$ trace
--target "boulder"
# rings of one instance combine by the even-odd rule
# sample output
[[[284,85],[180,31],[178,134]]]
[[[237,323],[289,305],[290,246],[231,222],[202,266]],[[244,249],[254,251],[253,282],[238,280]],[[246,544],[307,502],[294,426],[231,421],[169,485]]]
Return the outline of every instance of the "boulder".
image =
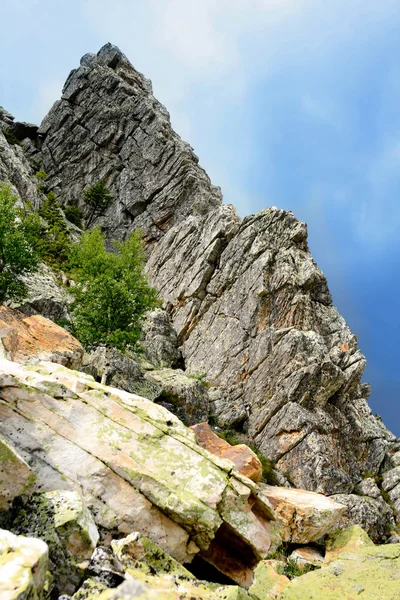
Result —
[[[362,496],[355,494],[340,494],[332,496],[332,499],[346,507],[338,522],[338,528],[345,529],[353,524],[357,524],[361,526],[376,543],[387,541],[393,529],[395,529],[395,523],[392,509],[383,499],[381,495],[377,498],[366,496]]]
[[[5,306],[0,306],[0,356],[20,363],[34,363],[40,360],[46,360],[59,363],[71,367],[79,367],[83,354],[83,347],[71,334],[61,327],[40,315],[25,316],[23,313]]]
[[[305,544],[315,541],[337,528],[340,519],[346,508],[329,497],[304,490],[259,484],[264,494],[268,498],[283,526],[282,533],[282,540],[286,542]]]
[[[46,600],[48,596],[50,579],[48,571],[48,547],[42,540],[15,535],[9,531],[0,530],[0,596],[2,600]]]
[[[280,600],[340,600],[346,599],[351,600],[361,598],[365,600],[397,600],[399,596],[400,582],[400,544],[364,547],[354,552],[341,553],[336,560],[326,567],[313,571],[295,579],[284,590]]]
[[[98,530],[89,512],[76,492],[64,490],[35,494],[30,498],[25,506],[19,509],[12,526],[14,533],[37,537],[45,541],[48,545],[50,563],[49,568],[54,578],[54,588],[60,594],[71,594],[75,592],[82,577],[83,572],[82,561],[90,558],[99,538]]]
[[[94,600],[104,591],[108,589],[107,586],[95,579],[87,578],[77,592],[72,596],[72,600]],[[60,600],[67,600],[68,596],[61,596]]]
[[[290,581],[286,576],[276,571],[273,565],[273,561],[263,560],[256,567],[254,571],[254,580],[249,589],[250,596],[256,600],[279,599],[283,591]]]
[[[399,462],[400,452],[397,453],[392,456],[392,464],[395,465],[393,468],[385,472],[383,476],[382,486],[383,490],[387,493],[389,499],[393,507],[398,515],[400,512],[400,463],[398,466],[396,462]]]
[[[295,563],[301,570],[308,569],[315,567],[321,567],[324,561],[324,557],[318,549],[313,546],[302,546],[293,551],[289,557],[289,560]]]
[[[354,525],[345,530],[332,533],[327,539],[325,544],[326,550],[324,561],[324,567],[337,559],[342,552],[356,552],[361,548],[374,546],[374,544],[365,531],[358,525]]]
[[[316,547],[310,546],[304,546],[296,549],[290,554],[289,559],[297,564],[301,568],[303,569],[307,567],[321,567],[324,561],[324,557],[321,553]]]
[[[28,367],[2,359],[0,365],[0,433],[12,443],[31,468],[36,478],[32,490],[74,490],[79,492],[104,532],[104,539],[137,531],[148,537],[179,562],[189,562],[199,550],[202,557],[239,584],[251,581],[252,567],[280,544],[274,513],[267,499],[257,485],[234,469],[232,462],[217,457],[198,445],[194,432],[187,428],[171,413],[164,408],[144,398],[102,385],[88,375],[70,370],[58,364],[42,362]]]
[[[29,490],[33,484],[35,479],[31,469],[27,463],[7,441],[0,436],[0,511],[4,511],[8,509],[13,499],[18,496]]]
[[[158,394],[154,401],[168,409],[187,425],[192,425],[208,418],[209,410],[209,401],[206,386],[203,381],[187,374],[183,371],[179,369],[162,368],[163,369],[148,370],[145,375],[145,379],[147,383],[154,387],[158,387]]]
[[[211,452],[217,456],[230,460],[234,463],[237,470],[250,479],[256,482],[260,481],[262,477],[262,465],[256,454],[247,446],[243,444],[239,444],[233,446],[213,432],[207,423],[200,423],[190,427],[195,433],[200,446]]]

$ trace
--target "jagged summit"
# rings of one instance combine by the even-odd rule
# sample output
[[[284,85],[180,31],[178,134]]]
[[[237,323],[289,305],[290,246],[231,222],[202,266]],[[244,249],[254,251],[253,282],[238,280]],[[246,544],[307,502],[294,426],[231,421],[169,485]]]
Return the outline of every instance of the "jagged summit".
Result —
[[[241,221],[232,206],[222,204],[222,194],[199,165],[192,148],[172,130],[167,110],[154,98],[150,82],[136,70],[118,48],[107,43],[97,54],[86,54],[67,79],[62,96],[43,121],[34,140],[23,140],[25,152],[49,174],[48,184],[62,204],[80,202],[85,188],[103,178],[114,194],[115,202],[100,222],[110,238],[122,238],[140,226],[147,246],[149,278],[159,291],[177,334],[186,368],[193,373],[204,373],[212,384],[209,390],[210,410],[222,426],[242,429],[277,467],[283,480],[297,487],[341,496],[341,501],[378,522],[381,516],[382,500],[369,498],[368,510],[358,504],[360,497],[353,493],[366,472],[378,473],[394,437],[367,407],[368,386],[360,383],[366,360],[357,346],[357,339],[333,305],[325,277],[312,258],[307,243],[307,227],[289,212],[270,207]],[[13,182],[23,199],[29,194],[29,169],[21,147],[12,151],[1,135],[0,178]]]

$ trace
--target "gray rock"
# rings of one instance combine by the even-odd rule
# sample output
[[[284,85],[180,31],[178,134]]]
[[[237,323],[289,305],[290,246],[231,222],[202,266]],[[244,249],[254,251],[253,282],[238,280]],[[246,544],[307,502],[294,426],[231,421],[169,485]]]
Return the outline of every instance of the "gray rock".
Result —
[[[356,494],[364,496],[368,496],[372,498],[378,499],[382,498],[380,489],[373,478],[366,478],[357,484],[354,490]]]
[[[391,534],[391,532],[395,527],[393,513],[391,509],[382,498],[373,498],[366,496],[360,496],[353,494],[337,494],[331,497],[339,503],[347,507],[347,512],[342,516],[338,526],[343,530],[353,524],[358,524],[364,529],[375,543],[383,540],[387,541]]]
[[[209,413],[209,403],[206,385],[203,381],[197,379],[186,375],[181,369],[159,369],[150,371],[145,374],[146,381],[159,389],[158,395],[154,399],[156,403],[162,405],[173,413],[187,425],[193,425],[197,423],[207,421]]]
[[[147,313],[142,329],[141,341],[143,346],[144,355],[151,364],[157,367],[175,368],[182,365],[182,359],[179,347],[177,334],[171,324],[168,313],[160,308]]]
[[[42,164],[49,175],[48,185],[63,203],[77,202],[82,206],[83,191],[102,177],[116,198],[107,213],[97,221],[111,238],[123,239],[140,226],[146,246],[147,270],[152,284],[158,289],[174,330],[160,314],[144,331],[150,359],[160,366],[176,366],[175,330],[185,367],[191,373],[204,373],[211,388],[207,398],[219,424],[241,428],[294,486],[321,492],[349,494],[366,472],[377,473],[396,439],[368,407],[369,386],[360,382],[366,362],[357,345],[357,339],[334,306],[325,277],[312,258],[307,243],[307,227],[290,212],[271,207],[241,221],[232,206],[222,204],[221,190],[212,185],[191,147],[172,130],[167,110],[154,98],[150,82],[136,71],[119,49],[107,43],[96,55],[84,55],[80,66],[69,75],[61,97],[41,124],[36,140],[23,142],[27,153]],[[0,176],[14,183],[22,199],[26,198],[30,173],[21,148],[10,148],[0,134],[1,163]]]

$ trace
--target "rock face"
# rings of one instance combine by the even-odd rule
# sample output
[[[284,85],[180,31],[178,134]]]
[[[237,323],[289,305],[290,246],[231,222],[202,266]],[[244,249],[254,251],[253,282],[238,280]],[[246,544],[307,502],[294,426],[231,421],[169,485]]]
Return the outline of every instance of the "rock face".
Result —
[[[204,373],[215,387],[209,390],[219,420],[245,429],[258,447],[296,487],[327,493],[351,493],[366,471],[376,473],[394,436],[371,413],[367,403],[369,387],[359,382],[366,362],[354,336],[334,306],[324,276],[311,257],[307,243],[307,227],[289,212],[272,208],[240,220],[231,206],[221,204],[221,192],[211,184],[191,148],[173,132],[167,111],[152,95],[151,85],[116,47],[108,44],[95,55],[86,55],[68,78],[61,97],[40,126],[35,142],[24,140],[25,148],[49,175],[48,183],[62,203],[81,202],[83,190],[103,177],[116,199],[100,222],[110,237],[122,238],[132,230],[141,227],[147,247],[149,277],[160,292],[177,334],[185,366],[191,373]],[[165,351],[157,347],[160,363],[164,362]]]
[[[79,367],[83,354],[83,346],[70,334],[66,330],[40,315],[35,315],[27,317],[22,313],[5,306],[0,306],[0,356],[19,362],[32,363],[41,360],[47,360],[60,363],[70,367]]]
[[[42,362],[38,365],[26,367],[3,359],[0,363],[0,432],[27,462],[36,478],[30,492],[60,490],[80,493],[107,539],[107,532],[117,534],[139,531],[157,543],[180,562],[190,562],[196,553],[239,584],[250,585],[252,577],[252,567],[281,543],[272,507],[258,486],[235,470],[232,462],[217,457],[197,445],[195,434],[184,426],[172,413],[144,398],[96,383],[90,376],[70,370],[58,364]]]

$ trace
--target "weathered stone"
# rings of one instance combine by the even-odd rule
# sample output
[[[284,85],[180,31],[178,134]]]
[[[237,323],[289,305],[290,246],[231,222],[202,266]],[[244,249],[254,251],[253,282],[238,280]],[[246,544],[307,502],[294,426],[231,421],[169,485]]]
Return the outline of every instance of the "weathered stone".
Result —
[[[8,531],[0,530],[0,596],[2,600],[46,600],[49,591],[48,587],[49,581],[48,570],[48,547],[42,540],[15,535]]]
[[[54,578],[54,585],[58,593],[72,594],[77,588],[83,574],[82,561],[89,559],[97,543],[99,536],[96,526],[90,513],[76,492],[66,491],[55,491],[39,494],[34,494],[23,508],[19,510],[12,526],[15,533],[37,537],[45,541],[49,546],[50,570]]]
[[[59,489],[79,491],[99,524],[110,532],[129,533],[139,531],[158,544],[179,562],[189,562],[200,549],[203,557],[238,582],[247,581],[255,564],[280,543],[273,520],[274,514],[270,504],[256,484],[235,470],[233,464],[206,451],[197,444],[194,432],[188,429],[170,412],[146,399],[96,382],[88,375],[69,370],[59,364],[47,363],[26,367],[2,359],[0,365],[0,430],[28,463],[37,478],[32,489]]]
[[[345,512],[345,507],[328,497],[316,493],[298,489],[278,487],[260,484],[263,492],[270,502],[283,526],[282,535],[282,541],[302,544],[306,544],[317,540],[334,530],[338,525],[341,515]]]
[[[307,243],[307,227],[289,212],[272,207],[240,220],[231,206],[221,204],[221,191],[213,186],[190,147],[173,132],[167,111],[153,97],[151,85],[116,47],[108,43],[95,55],[86,56],[79,68],[70,73],[61,97],[39,128],[40,144],[30,152],[42,161],[49,178],[48,183],[63,203],[82,202],[83,190],[103,178],[116,198],[111,208],[98,220],[110,238],[122,239],[131,231],[141,226],[148,256],[147,268],[151,281],[159,291],[177,334],[185,366],[191,373],[205,373],[213,387],[210,392],[212,408],[222,425],[243,425],[263,453],[274,462],[296,487],[324,493],[350,493],[366,471],[376,473],[394,437],[367,408],[368,386],[359,384],[365,363],[354,335],[333,305],[325,277],[311,257]],[[153,356],[160,366],[172,358],[171,346],[154,338]]]
[[[310,567],[321,567],[324,561],[324,557],[318,549],[314,547],[310,546],[304,546],[296,549],[290,554],[289,559],[295,562],[300,568]]]
[[[325,568],[319,569],[294,579],[283,591],[281,600],[341,600],[345,598],[351,600],[361,598],[365,600],[397,600],[399,596],[400,582],[400,544],[364,547],[355,552],[342,553],[338,559]]]
[[[208,418],[209,406],[207,390],[206,386],[202,381],[192,377],[179,369],[171,369],[163,368],[146,372],[145,377],[146,382],[155,388],[158,387],[158,394],[154,399],[156,403],[161,405],[169,410],[179,418],[188,426]]]
[[[247,445],[241,444],[233,446],[215,434],[207,423],[199,423],[191,427],[195,433],[200,446],[211,452],[217,456],[230,460],[234,463],[237,470],[250,479],[257,482],[261,480],[262,476],[262,464],[254,452]]]
[[[332,533],[327,539],[325,544],[326,552],[324,562],[324,567],[337,559],[341,553],[356,552],[361,548],[374,546],[373,542],[365,531],[358,525],[354,525],[345,530]]]
[[[79,366],[83,355],[83,346],[70,334],[66,330],[40,315],[26,316],[20,312],[4,306],[0,306],[0,355],[14,361],[24,363],[33,363],[43,359],[73,367]]]
[[[134,532],[125,538],[118,540],[113,540],[111,545],[119,566],[121,570],[135,569],[147,574],[154,574],[158,575],[163,574],[175,575],[187,579],[195,579],[193,575],[179,563],[166,553],[158,546],[150,540],[138,532]]]
[[[152,399],[160,392],[158,387],[149,385],[145,380],[138,358],[133,354],[129,356],[116,349],[100,346],[89,354],[85,353],[80,371],[90,375],[100,382],[109,386],[119,388],[128,392],[139,394]]]
[[[21,277],[27,288],[27,297],[21,302],[16,302],[10,301],[6,304],[12,308],[16,308],[27,316],[38,314],[54,321],[65,320],[69,319],[68,306],[72,300],[65,288],[60,285],[51,269],[44,264],[41,264],[38,271],[33,274]]]
[[[215,598],[221,600],[253,600],[249,595],[243,588],[236,586],[224,586],[217,588],[214,592]]]
[[[72,596],[72,600],[95,600],[101,593],[107,589],[107,586],[95,579],[87,578],[77,592]]]
[[[367,478],[360,481],[357,485],[354,490],[357,495],[368,496],[372,498],[378,499],[382,499],[381,491],[373,478]]]
[[[22,494],[30,489],[34,482],[35,478],[29,466],[25,461],[7,441],[0,436],[0,511],[7,510],[14,498]]]
[[[345,529],[354,524],[360,525],[376,543],[388,539],[391,531],[395,528],[395,524],[392,510],[380,495],[379,499],[366,496],[361,496],[354,494],[342,494],[332,496],[333,499],[347,508],[342,514],[338,523],[338,527]]]
[[[271,563],[272,561],[263,560],[258,564],[254,571],[254,580],[249,590],[250,596],[256,600],[279,599],[284,589],[291,581],[284,575],[277,572]]]
[[[142,329],[141,340],[143,347],[144,355],[149,362],[153,365],[160,368],[176,368],[181,366],[182,359],[179,347],[178,337],[176,332],[172,326],[167,312],[161,309],[157,309],[146,314]]]
[[[124,576],[123,572],[117,563],[116,558],[110,546],[97,546],[92,555],[88,566],[84,575],[94,579],[106,587],[113,588],[118,586],[124,580]]]

